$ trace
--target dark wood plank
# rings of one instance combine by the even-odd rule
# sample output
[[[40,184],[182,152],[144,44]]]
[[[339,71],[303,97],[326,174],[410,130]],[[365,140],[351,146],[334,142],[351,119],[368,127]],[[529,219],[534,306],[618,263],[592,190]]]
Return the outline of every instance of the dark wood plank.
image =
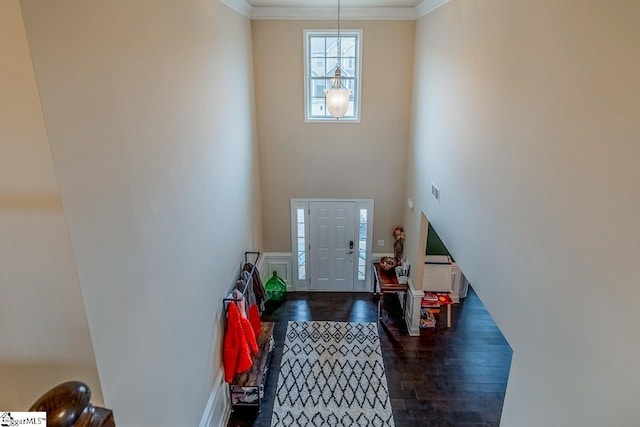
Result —
[[[380,323],[379,332],[395,425],[399,427],[438,426],[466,426],[483,427],[499,425],[511,360],[511,349],[475,293],[469,288],[468,296],[453,307],[453,324],[451,328],[443,327],[443,322],[439,322],[438,327],[422,331],[420,337],[408,336],[397,294],[385,294],[385,315]],[[367,322],[377,320],[377,305],[379,297],[361,293],[288,293],[286,302],[270,307],[263,316],[263,320],[275,322],[274,334],[276,346],[273,352],[265,386],[265,396],[262,402],[262,412],[235,409],[227,426],[270,426],[287,321],[322,320]]]

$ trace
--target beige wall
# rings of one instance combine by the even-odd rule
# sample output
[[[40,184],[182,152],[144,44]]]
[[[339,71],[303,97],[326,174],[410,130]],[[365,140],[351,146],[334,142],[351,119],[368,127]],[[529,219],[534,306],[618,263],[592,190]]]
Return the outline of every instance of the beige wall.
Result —
[[[281,21],[252,21],[254,49],[256,99],[260,153],[265,245],[267,251],[291,252],[290,221],[290,198],[370,198],[375,200],[374,234],[374,252],[392,252],[392,229],[402,221],[402,206],[406,204],[403,193],[409,128],[414,31],[415,23],[411,21],[345,21],[342,28],[363,29],[362,88],[361,123],[304,123],[304,64],[303,29],[335,29],[335,21]],[[385,239],[385,247],[375,246],[377,239]]]
[[[6,410],[27,410],[41,394],[59,383],[72,379],[82,380],[89,384],[98,400],[101,394],[89,331],[55,173],[19,4],[17,0],[0,1],[0,127],[0,340],[0,406]]]
[[[416,200],[416,210],[404,212],[409,229],[407,246],[415,254],[423,254],[415,243],[422,210],[426,213],[515,350],[502,419],[504,426],[568,426],[637,425],[640,418],[640,375],[638,369],[640,321],[637,308],[640,292],[634,267],[640,263],[639,190],[640,76],[640,4],[636,1],[552,1],[534,2],[453,0],[416,23],[415,134],[409,153],[408,194]],[[441,201],[437,205],[430,195],[430,182],[440,185]]]
[[[261,248],[257,151],[255,137],[250,22],[217,1],[154,0],[91,2],[72,0],[49,2],[23,0],[22,8],[63,202],[84,298],[106,405],[114,410],[117,426],[197,426],[221,366],[222,298],[234,282],[243,251]]]

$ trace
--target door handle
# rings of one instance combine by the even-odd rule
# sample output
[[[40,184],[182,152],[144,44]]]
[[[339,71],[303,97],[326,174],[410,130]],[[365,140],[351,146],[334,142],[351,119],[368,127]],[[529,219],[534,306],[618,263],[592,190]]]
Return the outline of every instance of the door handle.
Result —
[[[346,254],[352,254],[355,252],[352,250],[348,251],[346,251]]]

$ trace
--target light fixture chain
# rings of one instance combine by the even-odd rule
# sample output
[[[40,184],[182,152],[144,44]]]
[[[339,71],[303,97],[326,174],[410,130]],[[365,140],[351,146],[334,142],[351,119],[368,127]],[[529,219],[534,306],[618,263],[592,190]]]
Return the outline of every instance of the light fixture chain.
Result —
[[[338,21],[337,25],[338,31],[338,46],[337,44],[338,50],[338,56],[337,69],[341,68],[341,44],[340,23],[340,0],[338,0]]]

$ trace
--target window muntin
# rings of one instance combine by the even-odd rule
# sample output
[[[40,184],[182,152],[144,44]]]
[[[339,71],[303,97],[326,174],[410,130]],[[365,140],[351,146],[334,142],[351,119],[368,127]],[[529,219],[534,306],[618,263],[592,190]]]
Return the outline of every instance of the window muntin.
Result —
[[[336,31],[305,31],[305,48],[306,52],[305,73],[305,115],[306,121],[337,121],[327,112],[324,90],[331,88],[332,80],[326,78],[334,75],[338,60],[338,40]],[[340,59],[343,85],[352,90],[347,114],[338,121],[359,121],[360,87],[361,30],[341,31],[341,52]]]
[[[366,208],[361,208],[359,211],[358,244],[358,280],[365,280],[366,276],[367,243],[367,222],[368,212]]]
[[[306,280],[306,244],[305,221],[305,209],[301,208],[296,209],[297,251],[297,260],[298,280]]]

